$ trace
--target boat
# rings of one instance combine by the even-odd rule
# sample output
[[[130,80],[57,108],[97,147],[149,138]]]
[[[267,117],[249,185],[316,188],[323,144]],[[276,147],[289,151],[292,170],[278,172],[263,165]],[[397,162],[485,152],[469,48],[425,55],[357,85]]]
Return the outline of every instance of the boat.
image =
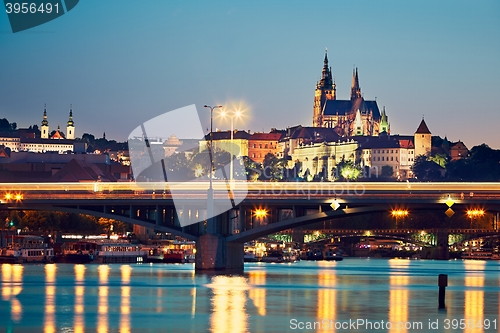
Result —
[[[92,244],[84,242],[66,242],[62,243],[55,243],[54,246],[55,253],[54,262],[59,263],[64,263],[83,264],[92,262],[93,258],[93,252],[96,248]]]
[[[146,252],[145,261],[151,263],[193,263],[195,260],[196,246],[195,242],[188,241],[168,240],[157,240],[151,245],[142,246],[144,247],[140,248]]]
[[[343,260],[343,256],[341,252],[339,251],[331,250],[327,250],[323,255],[323,259],[329,261],[341,261]]]
[[[254,252],[250,251],[245,251],[244,254],[244,262],[259,262],[260,260],[256,255]]]
[[[96,241],[97,247],[94,257],[93,261],[101,263],[131,263],[144,262],[145,257],[147,256],[147,252],[139,247],[139,245],[130,243],[130,241],[118,239],[119,240],[112,240],[107,239],[103,240]]]
[[[462,253],[461,258],[464,259],[487,260],[500,260],[500,255],[498,251],[494,251],[491,249],[480,248],[480,249],[471,250]]]
[[[147,247],[143,246],[141,249],[147,252],[145,259],[145,262],[150,263],[162,263],[164,258],[164,254],[161,248],[157,246]]]
[[[273,263],[280,263],[284,262],[284,260],[283,253],[280,251],[271,251],[267,253],[267,254],[263,256],[261,260],[262,262]]]
[[[0,251],[0,263],[49,263],[53,261],[54,257],[54,252],[53,248],[48,246],[43,237],[30,235],[13,235],[6,238],[8,239],[7,246]]]
[[[143,250],[136,244],[132,244],[129,240],[123,239],[94,239],[92,240],[83,240],[75,242],[69,242],[61,247],[61,253],[58,254],[55,260],[62,263],[88,263],[92,262],[101,263],[132,263],[143,262],[147,256],[147,251]]]
[[[323,260],[324,258],[323,253],[321,250],[315,249],[311,249],[310,251],[306,252],[305,260],[314,260],[312,261]]]
[[[179,250],[167,249],[164,253],[163,263],[185,263],[186,261],[185,254],[183,250]]]

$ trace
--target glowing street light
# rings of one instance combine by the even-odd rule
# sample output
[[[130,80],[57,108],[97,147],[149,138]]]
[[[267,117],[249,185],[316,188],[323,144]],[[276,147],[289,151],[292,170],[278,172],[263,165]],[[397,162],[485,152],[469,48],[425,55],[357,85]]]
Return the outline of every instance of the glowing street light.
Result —
[[[485,211],[482,209],[468,209],[467,211],[467,215],[470,219],[470,227],[472,230],[472,220],[476,218],[480,218],[484,216],[485,215]]]
[[[234,112],[230,113],[223,110],[222,112],[221,110],[221,117],[226,117],[226,116],[230,117],[231,121],[231,127],[230,142],[231,146],[230,151],[230,182],[232,185],[233,177],[233,155],[232,151],[233,147],[234,129],[234,118],[240,118],[242,114],[243,113],[239,110],[235,110]]]
[[[21,193],[14,193],[16,194],[11,193],[7,193],[4,195],[4,199],[7,201],[14,200],[19,202],[20,201],[23,199],[23,194]]]
[[[393,210],[391,211],[391,215],[394,217],[404,217],[408,216],[409,212],[407,210],[397,209],[398,210]]]
[[[391,216],[395,218],[396,220],[396,229],[398,226],[398,222],[399,218],[403,218],[409,215],[409,214],[408,210],[402,209],[393,209],[391,212]]]
[[[265,209],[259,209],[261,208],[254,210],[254,214],[256,218],[261,219],[265,218],[267,215],[267,210]]]

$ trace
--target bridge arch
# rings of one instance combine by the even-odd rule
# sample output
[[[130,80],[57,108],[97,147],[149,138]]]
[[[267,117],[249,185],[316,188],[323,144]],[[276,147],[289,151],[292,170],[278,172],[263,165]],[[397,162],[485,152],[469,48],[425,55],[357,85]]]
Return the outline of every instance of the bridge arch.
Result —
[[[102,212],[98,211],[79,208],[73,208],[58,206],[25,206],[21,207],[19,206],[15,209],[22,210],[48,211],[50,210],[54,211],[78,214],[84,214],[89,215],[100,218],[100,217],[105,218],[117,220],[126,223],[130,224],[134,224],[145,227],[150,228],[157,230],[161,232],[167,232],[180,237],[187,239],[196,241],[198,237],[194,235],[187,233],[177,229],[165,226],[153,224],[149,222],[124,216],[120,215]]]

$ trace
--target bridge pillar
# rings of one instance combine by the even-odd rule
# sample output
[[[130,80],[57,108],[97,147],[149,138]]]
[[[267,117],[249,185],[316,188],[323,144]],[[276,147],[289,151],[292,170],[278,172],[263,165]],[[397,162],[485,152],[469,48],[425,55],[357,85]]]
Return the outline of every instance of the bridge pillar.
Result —
[[[221,235],[206,234],[199,237],[196,244],[196,252],[195,269],[196,271],[217,270],[226,270],[243,271],[244,267],[244,243],[239,243],[227,242],[225,237]]]
[[[426,248],[422,250],[421,257],[423,259],[429,259],[448,260],[450,257],[449,252],[449,248],[448,243],[449,233],[447,229],[438,229],[434,231],[436,238],[436,247]]]
[[[292,229],[292,242],[298,243],[301,246],[301,248],[304,243],[304,232],[302,227],[297,227]]]
[[[438,229],[436,234],[437,238],[437,250],[436,257],[433,259],[440,259],[447,260],[450,258],[449,253],[449,248],[448,243],[449,233],[447,229]]]

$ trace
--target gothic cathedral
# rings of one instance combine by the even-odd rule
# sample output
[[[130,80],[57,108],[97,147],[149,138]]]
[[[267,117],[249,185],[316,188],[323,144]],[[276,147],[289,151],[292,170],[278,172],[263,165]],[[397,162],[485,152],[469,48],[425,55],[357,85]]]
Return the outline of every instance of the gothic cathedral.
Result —
[[[338,100],[336,94],[336,85],[332,77],[331,67],[328,66],[328,60],[327,53],[325,53],[324,64],[321,79],[316,85],[313,110],[313,127],[321,127],[332,128],[341,136],[347,137],[356,136],[377,136],[384,132],[390,135],[390,128],[385,110],[385,108],[381,114],[376,101],[368,101],[363,98],[359,84],[358,73],[357,67],[353,72],[350,100]]]

